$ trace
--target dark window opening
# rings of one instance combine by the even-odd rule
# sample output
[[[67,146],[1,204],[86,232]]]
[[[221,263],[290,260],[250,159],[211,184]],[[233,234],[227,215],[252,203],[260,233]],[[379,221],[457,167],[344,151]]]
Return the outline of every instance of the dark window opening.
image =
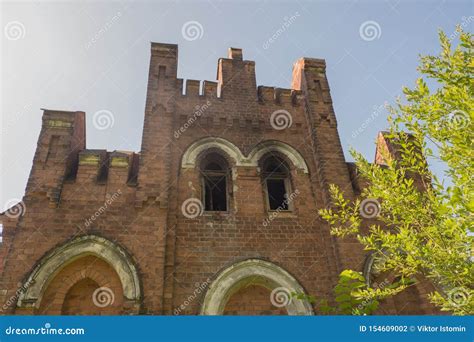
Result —
[[[205,211],[227,211],[227,202],[226,175],[222,176],[205,176],[204,183],[204,191]]]
[[[211,162],[207,164],[205,170],[210,171],[223,171],[223,167],[219,164],[216,162]]]
[[[227,187],[228,171],[229,170],[227,162],[223,157],[215,153],[211,153],[203,160],[201,168],[202,177],[204,210],[207,211],[227,211],[228,201],[228,191]]]
[[[287,196],[286,192],[285,179],[267,179],[266,183],[267,183],[268,200],[269,204],[270,210],[278,210],[276,209],[284,210],[288,210],[288,204],[286,200]]]
[[[271,158],[266,164],[265,167],[264,172],[268,174],[279,174],[286,175],[287,171],[284,165],[280,160],[275,158]]]
[[[263,171],[262,175],[264,180],[264,184],[266,189],[267,202],[269,210],[284,210],[286,211],[290,210],[288,199],[289,187],[289,171],[284,161],[279,158],[272,156],[263,161]]]

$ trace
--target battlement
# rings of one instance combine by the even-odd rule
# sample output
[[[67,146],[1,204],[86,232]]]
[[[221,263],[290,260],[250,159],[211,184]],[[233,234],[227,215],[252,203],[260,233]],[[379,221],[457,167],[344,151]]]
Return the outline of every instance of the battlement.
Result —
[[[258,86],[257,90],[259,103],[263,104],[270,103],[280,104],[283,105],[290,104],[294,106],[297,106],[302,104],[304,100],[303,92],[299,90],[278,88],[263,86]]]
[[[300,105],[304,100],[304,95],[302,91],[293,89],[264,86],[257,86],[257,96],[258,102],[262,104],[271,103],[284,105],[289,104],[296,106]],[[205,80],[203,81],[187,79],[189,80],[178,79],[178,83],[181,90],[182,97],[199,97],[209,99],[219,99],[218,88],[218,82]]]
[[[137,181],[138,171],[139,154],[131,151],[108,151],[100,149],[91,150],[87,149],[79,152],[78,166],[78,170],[75,178],[69,180],[69,182],[73,182],[81,184],[92,183],[100,185],[104,185],[112,183],[117,184],[126,184],[130,186],[135,186]]]
[[[261,85],[257,87],[255,83],[255,61],[243,60],[243,51],[239,48],[229,48],[227,57],[219,58],[218,63],[216,81],[183,79],[175,77],[178,61],[178,46],[173,44],[151,43],[152,64],[150,68],[153,72],[151,76],[163,75],[167,78],[176,78],[176,92],[186,98],[196,97],[234,100],[235,95],[244,96],[249,100],[253,100],[262,104],[268,103],[300,105],[304,99],[304,94],[299,86],[295,84],[290,88],[279,88]],[[326,65],[324,59],[306,58],[299,59],[293,67],[308,70],[318,73],[325,73]],[[322,88],[324,91],[326,83]]]
[[[256,85],[255,62],[244,59],[242,49],[230,47],[226,57],[218,58],[216,81],[185,79],[177,78],[178,46],[174,44],[151,43],[151,52],[145,120],[141,153],[117,151],[110,152],[104,149],[90,150],[86,148],[85,123],[85,113],[44,109],[43,123],[32,172],[27,189],[28,194],[46,194],[53,208],[59,203],[64,183],[92,186],[119,184],[140,187],[139,164],[142,173],[165,172],[163,163],[153,166],[157,157],[154,151],[158,151],[160,158],[167,158],[166,147],[177,131],[193,122],[197,123],[196,127],[205,127],[209,129],[224,129],[276,133],[270,121],[272,113],[279,111],[290,114],[292,123],[286,132],[294,136],[302,133],[308,123],[305,114],[308,104],[320,106],[314,114],[314,122],[329,121],[333,127],[335,120],[332,110],[328,84],[325,75],[326,63],[323,59],[301,58],[293,65],[293,79],[291,88],[284,88]],[[149,198],[164,198],[160,185],[148,181],[150,175],[140,177],[144,194],[137,196],[145,200]],[[158,128],[162,134],[157,137]]]

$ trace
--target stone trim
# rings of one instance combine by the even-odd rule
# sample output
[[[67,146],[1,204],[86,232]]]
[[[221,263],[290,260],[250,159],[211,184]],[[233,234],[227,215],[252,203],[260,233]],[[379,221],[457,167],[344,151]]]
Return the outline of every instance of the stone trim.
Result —
[[[98,166],[100,162],[100,156],[96,155],[92,155],[82,154],[79,157],[79,165],[85,165]]]
[[[104,238],[93,235],[88,235],[76,238],[69,242],[55,249],[42,258],[25,282],[25,284],[32,284],[19,297],[16,307],[31,307],[38,308],[40,304],[42,296],[49,283],[60,270],[65,266],[81,257],[88,255],[94,255],[106,261],[116,272],[122,284],[124,299],[128,301],[134,301],[137,305],[137,311],[142,297],[140,283],[137,270],[131,258],[124,249],[112,242]]]
[[[303,288],[294,277],[282,268],[270,262],[259,259],[249,259],[234,264],[224,270],[216,277],[207,290],[204,300],[201,307],[200,315],[222,315],[229,298],[236,292],[244,286],[250,284],[258,284],[272,290],[279,287],[283,287],[290,292],[305,293]],[[310,303],[307,301],[292,299],[286,308],[289,315],[313,315],[313,309]]]
[[[257,166],[259,161],[264,154],[274,152],[278,152],[284,155],[293,163],[296,168],[303,170],[304,173],[308,174],[308,167],[303,157],[296,149],[289,145],[285,143],[279,141],[273,140],[269,140],[260,143],[252,149],[248,156],[249,159],[252,166]]]
[[[181,164],[182,168],[194,168],[196,164],[196,161],[200,153],[204,151],[212,148],[216,148],[221,150],[225,152],[228,156],[234,160],[236,166],[240,166],[246,163],[246,159],[237,146],[225,139],[216,137],[209,137],[198,140],[188,147],[183,155]]]
[[[51,120],[47,120],[46,125],[47,127],[52,128],[71,128],[73,127],[73,123],[69,121],[61,120],[57,120],[49,119]]]
[[[111,158],[110,166],[113,167],[118,167],[125,168],[129,166],[129,158],[127,157],[123,157],[115,156]]]
[[[303,170],[304,173],[308,173],[308,166],[302,155],[295,149],[291,146],[283,142],[272,140],[265,141],[254,147],[247,157],[242,153],[238,147],[226,139],[215,137],[206,137],[195,142],[187,148],[183,155],[181,165],[182,168],[195,168],[197,159],[200,153],[206,150],[213,148],[221,149],[223,151],[231,158],[235,161],[235,166],[246,166],[257,167],[259,160],[264,154],[275,151],[287,156],[289,160],[293,163],[296,168]]]

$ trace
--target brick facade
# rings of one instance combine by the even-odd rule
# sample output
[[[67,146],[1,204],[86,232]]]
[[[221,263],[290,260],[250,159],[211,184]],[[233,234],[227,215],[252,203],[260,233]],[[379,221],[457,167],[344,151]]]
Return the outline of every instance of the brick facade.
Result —
[[[199,314],[209,289],[220,285],[213,281],[230,266],[247,259],[266,260],[291,284],[296,283],[308,294],[330,299],[341,269],[349,268],[363,270],[366,256],[356,241],[336,239],[330,235],[328,226],[316,213],[330,203],[328,184],[337,184],[349,198],[355,198],[361,189],[352,166],[344,160],[323,59],[302,58],[294,64],[291,89],[256,86],[255,62],[243,60],[242,50],[230,48],[228,58],[219,58],[216,82],[177,79],[177,45],[152,43],[142,145],[140,153],[86,149],[85,113],[44,110],[42,127],[23,203],[23,214],[13,218],[7,212],[0,216],[4,229],[4,242],[0,249],[1,266],[0,297],[5,304],[2,313],[95,314],[133,313],[146,314]],[[257,280],[234,284],[226,298],[224,314],[279,314],[282,309],[271,306],[270,291],[280,285],[263,271]],[[220,153],[230,166],[228,205],[227,212],[201,212],[202,186],[199,161],[210,152]],[[290,171],[290,188],[294,194],[290,210],[274,214],[268,211],[259,160],[270,153],[285,161]],[[395,299],[385,304],[383,313],[430,313],[432,309],[420,296],[408,294],[409,310]],[[112,290],[114,303],[106,307],[92,306],[91,295],[99,286]],[[109,242],[96,248],[80,237],[100,237]],[[198,200],[197,215],[186,213],[185,204],[190,199]],[[112,245],[119,248],[107,254]]]

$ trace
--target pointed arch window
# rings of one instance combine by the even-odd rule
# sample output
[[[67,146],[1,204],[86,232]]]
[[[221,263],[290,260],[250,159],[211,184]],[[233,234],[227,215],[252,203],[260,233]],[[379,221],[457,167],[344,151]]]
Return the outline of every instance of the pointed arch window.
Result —
[[[206,211],[228,211],[229,201],[229,179],[230,169],[227,160],[217,153],[211,153],[205,157],[201,163],[202,189],[204,209]]]

